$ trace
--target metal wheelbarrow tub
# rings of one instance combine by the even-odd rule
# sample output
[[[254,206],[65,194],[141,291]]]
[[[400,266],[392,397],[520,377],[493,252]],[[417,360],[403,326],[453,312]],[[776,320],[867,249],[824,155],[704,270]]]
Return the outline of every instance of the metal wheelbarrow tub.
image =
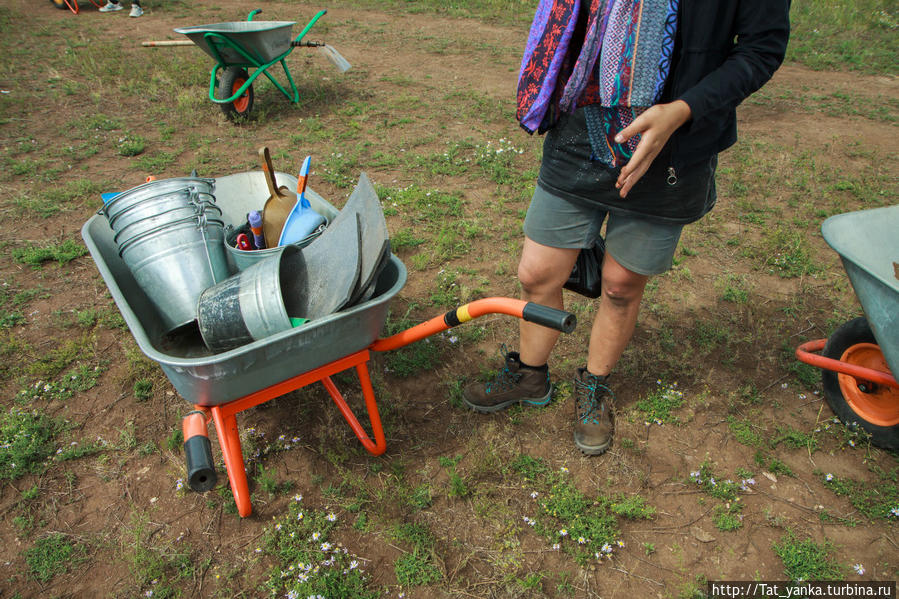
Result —
[[[822,223],[822,236],[840,256],[845,270],[865,314],[841,325],[827,338],[808,341],[797,347],[796,356],[800,361],[822,369],[822,383],[824,398],[841,421],[852,426],[858,425],[868,433],[872,444],[888,449],[899,450],[899,383],[895,375],[899,370],[899,245],[896,233],[899,228],[899,205],[836,215]]]
[[[82,226],[82,236],[99,271],[142,352],[159,364],[180,395],[189,402],[201,406],[215,406],[227,403],[280,382],[291,376],[312,370],[370,346],[377,338],[386,319],[389,302],[405,285],[407,272],[401,261],[393,255],[379,276],[372,299],[342,311],[220,354],[210,354],[203,345],[198,332],[189,329],[179,336],[166,336],[160,316],[118,254],[112,231],[103,216],[95,215]]]
[[[227,22],[176,28],[175,32],[185,35],[211,57],[218,61],[220,57],[226,64],[248,64],[247,58],[230,45],[215,42],[225,37],[248,53],[257,63],[269,63],[289,51],[292,38],[292,28],[296,21],[242,21],[240,22]]]
[[[899,205],[866,210],[831,216],[822,225],[822,234],[826,242],[838,253],[876,339],[892,372],[899,373]]]

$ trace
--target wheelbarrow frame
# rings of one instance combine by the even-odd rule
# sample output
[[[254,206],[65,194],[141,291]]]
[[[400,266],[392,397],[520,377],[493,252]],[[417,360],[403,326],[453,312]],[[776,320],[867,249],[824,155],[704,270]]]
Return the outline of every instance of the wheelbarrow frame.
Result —
[[[474,301],[387,338],[379,338],[367,348],[227,403],[209,407],[194,405],[195,410],[185,416],[182,424],[186,446],[198,436],[207,436],[204,423],[197,424],[198,415],[206,414],[205,424],[214,423],[231,489],[239,515],[246,518],[253,512],[236,415],[241,412],[311,384],[321,382],[358,439],[369,453],[375,456],[383,454],[386,449],[386,441],[368,368],[371,352],[397,349],[486,314],[504,314],[517,317],[568,333],[574,329],[577,320],[573,314],[541,305],[505,297],[493,297]],[[370,437],[330,377],[351,369],[355,369],[360,382],[372,434]],[[207,490],[215,484],[214,473],[211,480],[203,480],[203,486],[194,490]],[[204,459],[211,467],[211,454]],[[193,468],[189,462],[187,468],[189,474]]]
[[[899,286],[892,278],[899,280],[899,265],[896,261],[899,246],[895,245],[895,227],[899,220],[899,205],[857,211],[833,216],[822,223],[822,237],[838,254],[865,315],[845,323],[825,339],[816,339],[804,342],[795,349],[796,357],[802,362],[821,369],[825,400],[843,421],[857,423],[871,435],[872,443],[889,449],[899,449],[899,385],[895,372],[899,359],[899,345],[896,338],[899,333]]]

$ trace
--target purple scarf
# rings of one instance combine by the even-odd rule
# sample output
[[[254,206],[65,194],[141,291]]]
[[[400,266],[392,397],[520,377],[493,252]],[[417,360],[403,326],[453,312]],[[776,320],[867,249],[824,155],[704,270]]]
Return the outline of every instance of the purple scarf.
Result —
[[[642,112],[659,101],[670,67],[670,60],[676,32],[678,0],[541,0],[536,12],[521,65],[517,98],[517,117],[525,131],[543,133],[555,124],[559,110],[570,112],[585,105],[588,131],[595,159],[615,168],[627,162],[639,140],[638,135],[625,144],[615,144],[613,137]],[[583,40],[573,39],[580,23],[584,29]],[[581,47],[576,56],[569,50],[580,41]],[[581,13],[589,2],[589,13]]]

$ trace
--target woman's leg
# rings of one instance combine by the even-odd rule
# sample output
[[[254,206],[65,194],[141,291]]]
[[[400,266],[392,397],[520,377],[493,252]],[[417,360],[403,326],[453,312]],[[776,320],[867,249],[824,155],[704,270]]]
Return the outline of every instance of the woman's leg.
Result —
[[[522,286],[521,299],[560,309],[564,308],[562,294],[563,285],[569,277],[580,250],[575,248],[554,248],[537,243],[526,236],[518,269],[518,276]],[[520,325],[520,359],[523,364],[534,366],[541,366],[546,364],[551,351],[559,336],[559,331],[521,320]]]
[[[608,375],[617,363],[633,334],[635,327],[644,290],[649,276],[635,273],[622,266],[610,255],[606,252],[602,268],[602,295],[591,331],[588,353],[587,368],[590,373],[601,376]]]

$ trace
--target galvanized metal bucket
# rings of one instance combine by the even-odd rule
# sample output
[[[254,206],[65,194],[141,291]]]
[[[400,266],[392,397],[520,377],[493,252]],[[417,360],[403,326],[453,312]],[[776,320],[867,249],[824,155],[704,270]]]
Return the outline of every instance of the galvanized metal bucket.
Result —
[[[304,261],[297,259],[301,252],[294,246],[285,246],[275,253],[222,282],[204,291],[199,297],[197,305],[197,318],[200,332],[207,347],[214,352],[226,351],[292,328],[290,318],[292,298],[296,297],[296,286],[305,283]]]
[[[178,210],[187,216],[211,210],[217,213],[213,218],[220,218],[222,210],[214,204],[214,198],[199,194],[194,187],[149,198],[143,201],[133,203],[108,218],[110,225],[114,231],[118,232],[135,223],[139,222]]]
[[[192,177],[183,177],[157,180],[151,181],[118,194],[103,206],[101,211],[112,224],[118,214],[137,204],[162,199],[169,194],[180,193],[193,189],[202,200],[215,201],[214,193],[215,185],[215,179]]]
[[[200,202],[196,204],[191,204],[152,212],[148,210],[142,218],[130,218],[125,221],[118,221],[113,229],[116,233],[114,238],[116,243],[123,244],[132,238],[161,226],[188,218],[194,218],[204,214],[207,219],[221,220],[222,212],[220,208],[214,204]]]
[[[226,243],[227,251],[237,270],[242,271],[246,269],[260,261],[267,259],[280,252],[285,246],[267,248],[260,250],[241,250],[235,247],[230,243]],[[325,217],[325,224],[304,239],[289,245],[300,249],[307,246],[324,232],[329,220]]]
[[[219,220],[209,219],[204,213],[158,225],[151,229],[142,231],[126,239],[118,241],[119,255],[132,273],[136,281],[159,311],[165,331],[169,332],[193,322],[196,318],[197,299],[205,289],[227,278],[230,274],[226,255],[223,248],[224,224]]]

